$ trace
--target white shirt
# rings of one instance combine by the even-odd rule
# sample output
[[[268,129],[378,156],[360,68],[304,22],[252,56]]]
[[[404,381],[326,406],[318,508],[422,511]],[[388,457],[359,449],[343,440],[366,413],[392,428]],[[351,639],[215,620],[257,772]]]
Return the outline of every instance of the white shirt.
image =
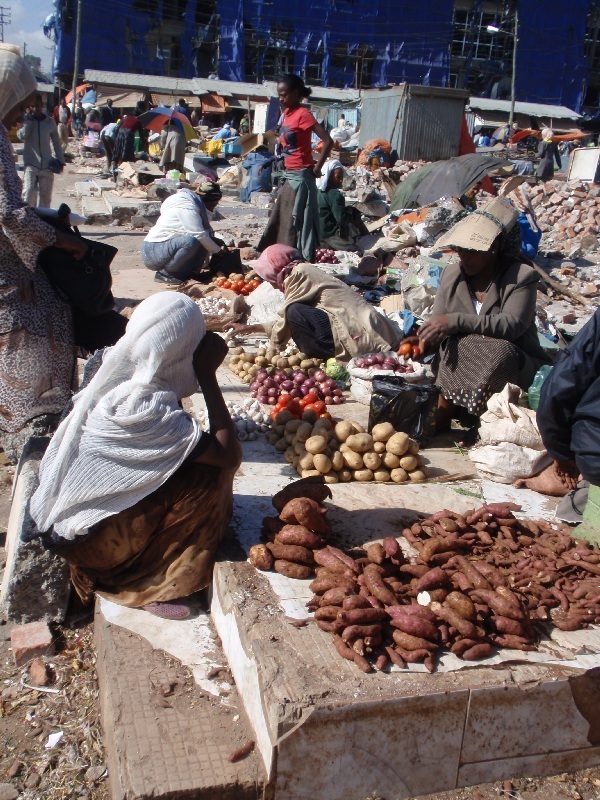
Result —
[[[204,229],[202,219],[196,205],[183,193],[178,191],[166,199],[162,204],[159,218],[155,226],[150,230],[145,239],[148,242],[163,242],[176,236],[191,235],[198,239],[209,253],[217,253],[221,248],[210,236],[209,232]]]

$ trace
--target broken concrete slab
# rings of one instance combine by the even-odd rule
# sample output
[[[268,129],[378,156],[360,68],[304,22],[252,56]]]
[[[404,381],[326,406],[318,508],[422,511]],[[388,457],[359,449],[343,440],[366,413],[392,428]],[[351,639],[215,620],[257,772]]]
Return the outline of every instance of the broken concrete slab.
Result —
[[[111,217],[115,219],[125,220],[129,221],[133,215],[144,213],[140,210],[145,208],[147,201],[141,201],[140,198],[122,196],[113,191],[105,191],[102,196],[109,210]]]
[[[88,224],[107,224],[111,222],[113,218],[109,208],[102,196],[96,196],[84,195],[81,199],[81,207],[83,216],[85,216]]]
[[[6,542],[7,559],[1,587],[0,601],[9,621],[20,624],[43,620],[47,622],[62,622],[65,618],[71,588],[68,565],[61,557],[44,548],[39,538],[28,541],[23,540],[23,534],[28,539],[35,526],[28,509],[29,501],[38,484],[39,465],[49,442],[49,438],[31,438],[24,447],[15,475]]]

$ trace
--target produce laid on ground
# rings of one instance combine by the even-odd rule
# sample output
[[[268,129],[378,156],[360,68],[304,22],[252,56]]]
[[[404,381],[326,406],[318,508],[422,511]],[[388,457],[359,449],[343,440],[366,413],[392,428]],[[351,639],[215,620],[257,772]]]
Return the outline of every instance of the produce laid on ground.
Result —
[[[404,359],[415,358],[418,356],[411,356],[409,351],[409,354],[402,354],[402,359],[396,358],[382,354],[370,354],[363,357],[359,357],[353,360],[353,366],[359,369],[370,369],[374,372],[385,371],[391,371],[400,374],[409,374],[415,372],[415,368],[411,362]],[[418,351],[417,355],[421,355],[418,346],[413,350]],[[410,348],[410,345],[404,346]]]
[[[329,248],[318,248],[315,252],[315,263],[322,263],[339,264],[340,262],[336,256],[334,250]]]
[[[274,419],[273,431],[268,434],[267,438],[303,478],[323,476],[325,483],[349,482],[349,480],[404,483],[422,483],[430,476],[419,455],[419,445],[404,433],[396,431],[390,423],[381,423],[374,426],[370,435],[357,422],[343,421],[335,423],[329,419],[312,417],[310,410],[304,413],[301,420],[295,419],[287,409],[283,409]]]
[[[510,503],[491,504],[460,514],[444,509],[402,531],[404,539],[419,552],[410,562],[394,537],[347,552],[327,544],[332,532],[322,504],[332,493],[319,477],[310,477],[292,484],[274,496],[273,504],[280,516],[263,519],[263,535],[270,541],[250,548],[250,562],[260,570],[274,569],[287,577],[304,578],[317,575],[310,585],[315,597],[307,604],[319,628],[332,634],[337,652],[366,672],[385,669],[391,662],[403,668],[409,663],[423,663],[430,672],[435,668],[435,657],[445,650],[468,662],[492,656],[496,647],[533,651],[542,630],[539,626],[547,622],[563,630],[575,630],[587,624],[600,622],[600,550],[587,542],[572,538],[566,527],[553,528],[548,522],[517,519],[512,512],[521,508]]]
[[[259,286],[261,282],[253,271],[244,275],[240,273],[231,274],[230,276],[218,278],[214,281],[217,287],[231,290],[240,295],[247,296]]]
[[[251,396],[263,404],[274,406],[275,414],[293,400],[302,401],[291,405],[294,414],[299,415],[305,407],[315,406],[314,410],[323,413],[326,405],[340,404],[346,401],[336,381],[320,368],[321,359],[309,358],[295,350],[288,355],[284,355],[272,349],[259,348],[256,354],[248,353],[241,347],[234,347],[228,366],[244,383],[249,384]],[[329,368],[336,371],[338,362]]]
[[[264,413],[259,403],[252,399],[248,399],[241,404],[229,401],[225,402],[234,423],[238,440],[242,441],[251,440],[257,440],[259,433],[266,433],[272,429],[272,422],[268,414]],[[206,430],[209,426],[209,421],[205,410],[196,413],[199,422]]]

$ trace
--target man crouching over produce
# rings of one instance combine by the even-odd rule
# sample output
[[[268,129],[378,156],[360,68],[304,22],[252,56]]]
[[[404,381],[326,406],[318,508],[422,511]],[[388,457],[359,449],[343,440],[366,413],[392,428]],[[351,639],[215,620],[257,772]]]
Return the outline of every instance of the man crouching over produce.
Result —
[[[339,279],[329,275],[312,264],[302,263],[302,256],[296,249],[286,245],[277,244],[266,248],[254,265],[255,273],[284,294],[284,304],[275,323],[259,325],[234,325],[234,332],[238,334],[265,332],[270,336],[272,345],[281,351],[291,337],[307,356],[325,359],[335,357],[345,361],[362,354],[397,349],[400,339],[390,320],[376,310]]]

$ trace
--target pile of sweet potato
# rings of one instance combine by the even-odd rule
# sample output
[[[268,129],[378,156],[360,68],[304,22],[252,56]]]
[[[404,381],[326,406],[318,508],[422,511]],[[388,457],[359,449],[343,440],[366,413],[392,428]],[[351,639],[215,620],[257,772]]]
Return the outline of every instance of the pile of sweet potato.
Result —
[[[338,654],[354,662],[365,672],[385,669],[389,661],[403,667],[408,663],[422,662],[432,672],[436,654],[445,649],[470,662],[493,655],[494,646],[533,651],[538,634],[533,622],[547,620],[563,630],[573,630],[587,623],[600,622],[600,550],[572,537],[566,528],[555,529],[547,523],[518,520],[512,512],[519,508],[509,503],[491,504],[462,515],[444,509],[404,530],[402,535],[419,553],[410,564],[394,536],[360,550],[345,552],[326,543],[330,527],[314,530],[318,520],[325,521],[322,508],[314,519],[303,519],[305,530],[320,539],[312,547],[306,537],[299,553],[283,548],[292,546],[285,529],[290,527],[290,513],[297,508],[309,508],[308,503],[294,504],[294,493],[307,493],[317,508],[327,495],[328,486],[298,481],[273,500],[281,517],[265,519],[263,531],[274,540],[263,547],[275,560],[276,570],[292,577],[308,577],[313,571],[317,574],[310,586],[315,595],[309,603],[318,627],[332,634]],[[296,515],[292,528],[301,522]]]

